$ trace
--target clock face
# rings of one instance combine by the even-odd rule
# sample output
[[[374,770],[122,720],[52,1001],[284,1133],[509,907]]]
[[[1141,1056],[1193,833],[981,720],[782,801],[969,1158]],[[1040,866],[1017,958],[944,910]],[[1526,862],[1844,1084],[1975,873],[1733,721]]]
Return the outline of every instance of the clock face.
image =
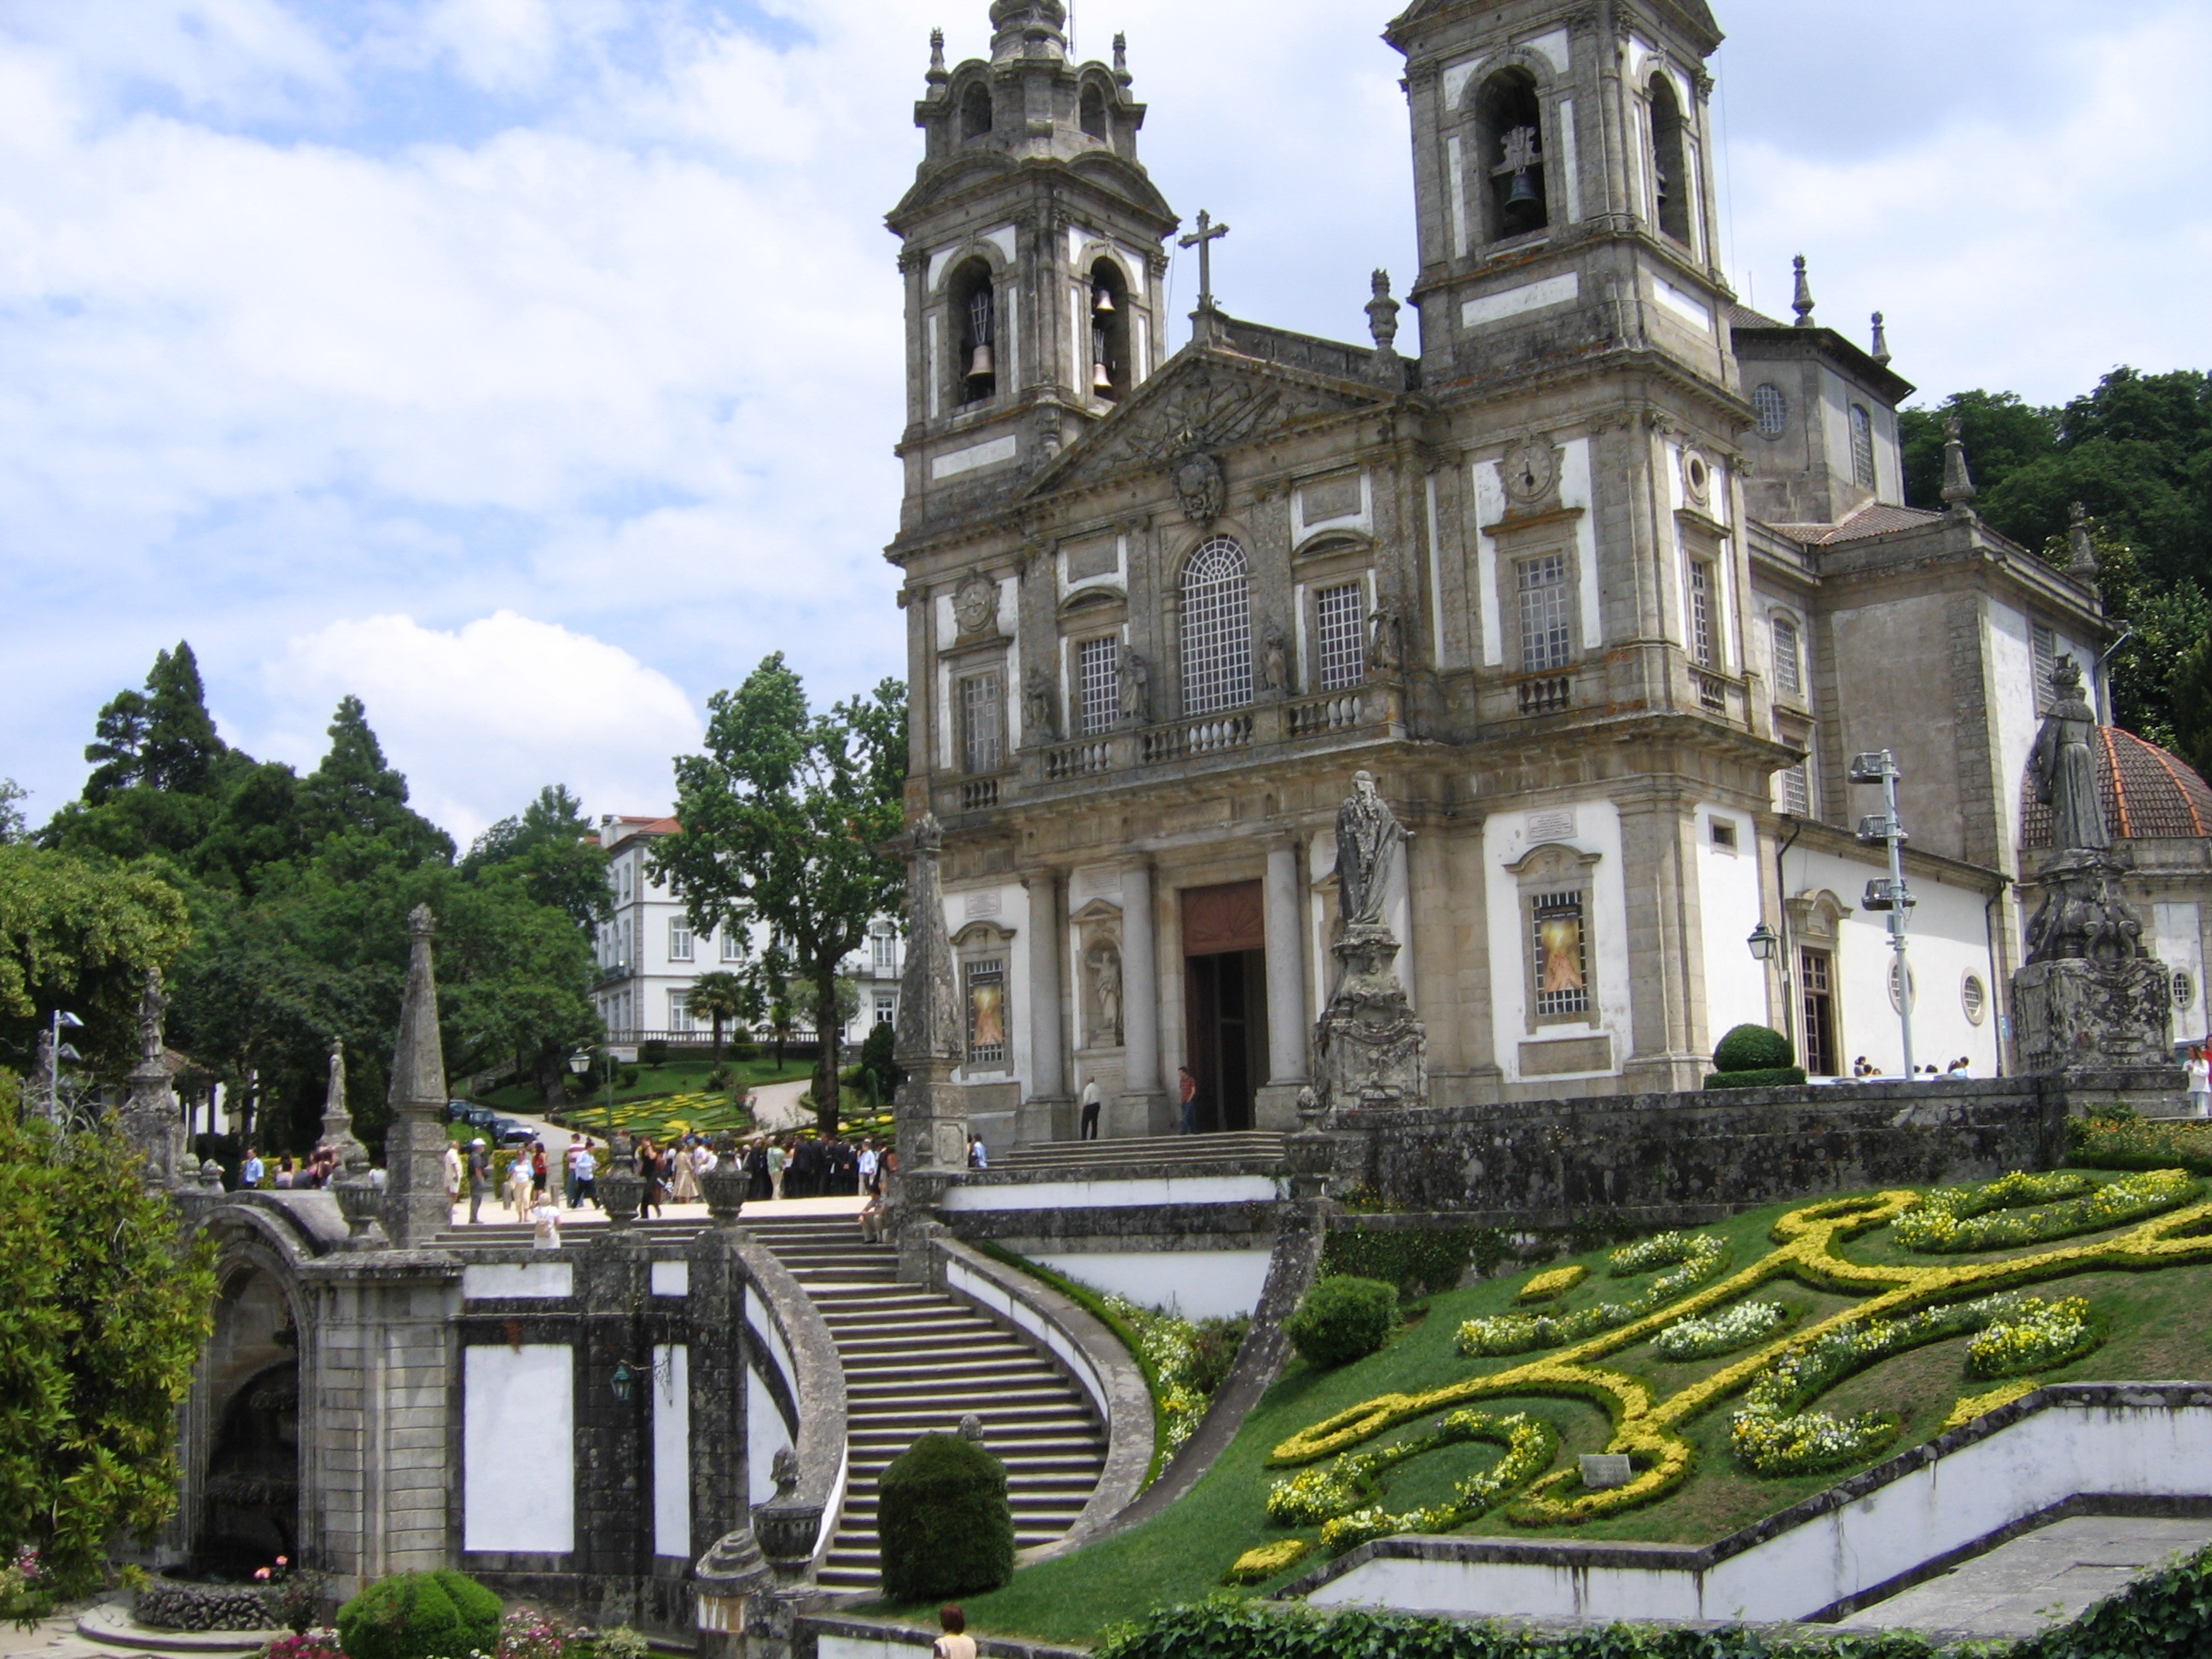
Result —
[[[1509,495],[1516,501],[1526,503],[1538,501],[1551,492],[1556,476],[1556,453],[1548,441],[1529,440],[1517,445],[1507,453],[1504,465],[1504,483]]]

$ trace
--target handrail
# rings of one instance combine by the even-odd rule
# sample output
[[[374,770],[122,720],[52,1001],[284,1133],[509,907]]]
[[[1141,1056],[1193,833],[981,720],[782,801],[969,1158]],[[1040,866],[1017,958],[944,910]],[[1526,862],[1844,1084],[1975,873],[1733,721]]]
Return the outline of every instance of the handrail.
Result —
[[[768,1247],[748,1233],[738,1232],[734,1246],[749,1280],[757,1287],[797,1375],[788,1378],[799,1413],[794,1449],[799,1468],[798,1502],[822,1506],[822,1520],[813,1556],[817,1566],[836,1534],[848,1483],[849,1448],[848,1395],[842,1366],[825,1320],[799,1284]]]

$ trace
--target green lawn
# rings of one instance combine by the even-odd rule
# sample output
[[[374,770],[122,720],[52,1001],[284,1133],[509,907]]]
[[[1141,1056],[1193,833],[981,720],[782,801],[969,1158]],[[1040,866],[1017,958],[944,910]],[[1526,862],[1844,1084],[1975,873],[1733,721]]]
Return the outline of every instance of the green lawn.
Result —
[[[1053,1640],[1088,1641],[1106,1624],[1209,1594],[1243,1550],[1288,1535],[1267,1522],[1262,1503],[1269,1483],[1283,1472],[1263,1468],[1271,1449],[1291,1432],[1378,1394],[1422,1389],[1522,1364],[1539,1354],[1468,1361],[1455,1354],[1453,1338],[1461,1320],[1508,1310],[1528,1270],[1436,1297],[1382,1352],[1336,1372],[1319,1372],[1294,1359],[1210,1474],[1176,1506],[1144,1526],[1061,1559],[1021,1571],[1007,1589],[964,1602],[975,1627]],[[2086,1295],[2112,1327],[2106,1346],[2041,1380],[2212,1378],[2212,1321],[2203,1313],[2212,1286],[2212,1264],[2138,1273],[2096,1272],[2037,1286],[2034,1295]],[[1687,1426],[1699,1461],[1686,1485],[1657,1502],[1565,1534],[1516,1530],[1496,1511],[1468,1529],[1479,1534],[1705,1543],[1847,1478],[1850,1468],[1790,1479],[1759,1479],[1738,1463],[1728,1446],[1729,1402],[1724,1401]],[[1901,1415],[1905,1431],[1883,1457],[1934,1437],[1958,1399],[1995,1386],[1965,1376],[1963,1337],[1899,1354],[1837,1385],[1813,1407],[1840,1415],[1875,1407]],[[1407,1463],[1389,1480],[1388,1502],[1394,1512],[1444,1498],[1453,1484],[1501,1455],[1491,1446],[1460,1444]],[[1536,1398],[1480,1401],[1484,1411],[1523,1410],[1553,1422],[1562,1436],[1561,1462],[1602,1448],[1610,1432],[1602,1410],[1579,1401]],[[1642,1346],[1596,1363],[1648,1378],[1661,1400],[1745,1356],[1741,1353],[1692,1364],[1664,1364]],[[1711,1229],[1729,1238],[1739,1269],[1771,1250],[1768,1228],[1796,1203],[1767,1207]],[[1609,1279],[1604,1249],[1576,1258],[1591,1268],[1585,1283],[1552,1307],[1569,1309],[1632,1292],[1647,1281]],[[1881,1231],[1844,1247],[1856,1259],[1954,1266],[2026,1253],[1904,1257]],[[1757,1293],[1800,1308],[1802,1325],[1853,1302],[1784,1280]],[[2072,1247],[2107,1235],[2085,1235],[2044,1249]],[[1324,1559],[1317,1551],[1279,1583]]]

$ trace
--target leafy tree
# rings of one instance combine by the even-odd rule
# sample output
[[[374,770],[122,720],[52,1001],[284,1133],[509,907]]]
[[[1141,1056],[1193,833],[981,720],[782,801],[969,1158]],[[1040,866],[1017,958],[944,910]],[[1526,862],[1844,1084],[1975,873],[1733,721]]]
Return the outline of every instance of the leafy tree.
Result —
[[[906,756],[904,687],[886,680],[871,695],[811,715],[801,682],[777,653],[765,659],[739,689],[711,698],[706,753],[677,759],[678,834],[659,838],[648,857],[654,874],[685,900],[696,931],[727,927],[744,938],[759,924],[777,941],[756,974],[781,967],[814,988],[817,1006],[836,1008],[840,963],[863,943],[870,918],[897,902],[902,872],[878,848],[902,827]],[[823,1026],[813,1093],[823,1133],[837,1129],[840,1033],[834,1024]],[[774,996],[773,981],[763,981],[763,995]]]
[[[725,1024],[755,1015],[760,1001],[759,994],[741,975],[724,971],[711,971],[702,975],[694,981],[687,1002],[693,1017],[706,1016],[712,1023],[713,1041],[712,1059],[718,1063],[721,1059]]]
[[[878,1104],[890,1100],[899,1085],[905,1079],[903,1071],[895,1062],[896,1031],[891,1023],[879,1021],[872,1026],[861,1046],[860,1066],[874,1102]]]
[[[10,1291],[0,1303],[0,1548],[37,1550],[40,1573],[4,1612],[27,1623],[100,1585],[109,1539],[122,1533],[149,1539],[176,1509],[176,1414],[210,1330],[215,1287],[210,1247],[185,1248],[172,1207],[140,1184],[138,1152],[112,1126],[64,1133],[40,1121],[19,1122],[18,1079],[0,1072],[0,1272]]]
[[[537,902],[566,909],[580,927],[589,931],[612,914],[605,854],[580,800],[562,785],[548,785],[521,814],[501,820],[478,837],[462,864],[471,873],[497,866],[514,866]]]
[[[331,746],[317,769],[300,782],[297,807],[306,832],[313,841],[343,834],[392,837],[417,858],[436,857],[450,861],[455,850],[450,836],[408,808],[409,789],[404,775],[390,767],[358,697],[349,695],[341,699],[328,732]]]
[[[27,798],[27,793],[13,778],[0,777],[0,844],[12,843],[23,838],[27,828],[26,817],[20,805]]]
[[[1995,489],[2020,467],[2054,453],[2057,447],[2058,411],[2029,405],[2016,393],[1978,390],[1952,394],[1936,410],[1905,409],[1899,416],[1907,501],[1912,506],[1942,511],[1946,420],[1954,416],[1960,422],[1962,440],[1978,486],[1985,492]]]
[[[91,1066],[119,1069],[135,1055],[137,1009],[148,969],[168,967],[186,943],[186,903],[178,890],[147,868],[120,869],[21,842],[0,846],[0,1048],[27,1070],[41,1030],[56,1008],[65,1008],[87,1023],[72,1040]]]
[[[832,1000],[826,1016],[821,1000],[821,988],[806,979],[795,977],[788,982],[785,1000],[798,1020],[820,1032],[833,1027],[841,1033],[858,1014],[860,1000],[859,984],[851,978],[840,975],[835,981]]]

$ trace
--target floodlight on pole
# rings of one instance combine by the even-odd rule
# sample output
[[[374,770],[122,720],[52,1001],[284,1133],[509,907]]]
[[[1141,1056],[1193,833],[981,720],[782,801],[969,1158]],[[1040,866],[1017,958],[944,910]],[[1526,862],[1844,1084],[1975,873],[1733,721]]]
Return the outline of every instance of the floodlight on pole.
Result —
[[[1848,771],[1851,784],[1881,787],[1884,793],[1884,813],[1861,818],[1855,838],[1863,845],[1887,847],[1889,867],[1887,880],[1869,882],[1864,902],[1869,911],[1887,911],[1891,943],[1895,955],[1894,971],[1904,1073],[1910,1079],[1915,1073],[1911,1025],[1912,984],[1907,963],[1907,918],[1915,902],[1905,880],[1901,851],[1907,838],[1899,818],[1898,793],[1900,773],[1892,751],[1887,750],[1855,755]]]

